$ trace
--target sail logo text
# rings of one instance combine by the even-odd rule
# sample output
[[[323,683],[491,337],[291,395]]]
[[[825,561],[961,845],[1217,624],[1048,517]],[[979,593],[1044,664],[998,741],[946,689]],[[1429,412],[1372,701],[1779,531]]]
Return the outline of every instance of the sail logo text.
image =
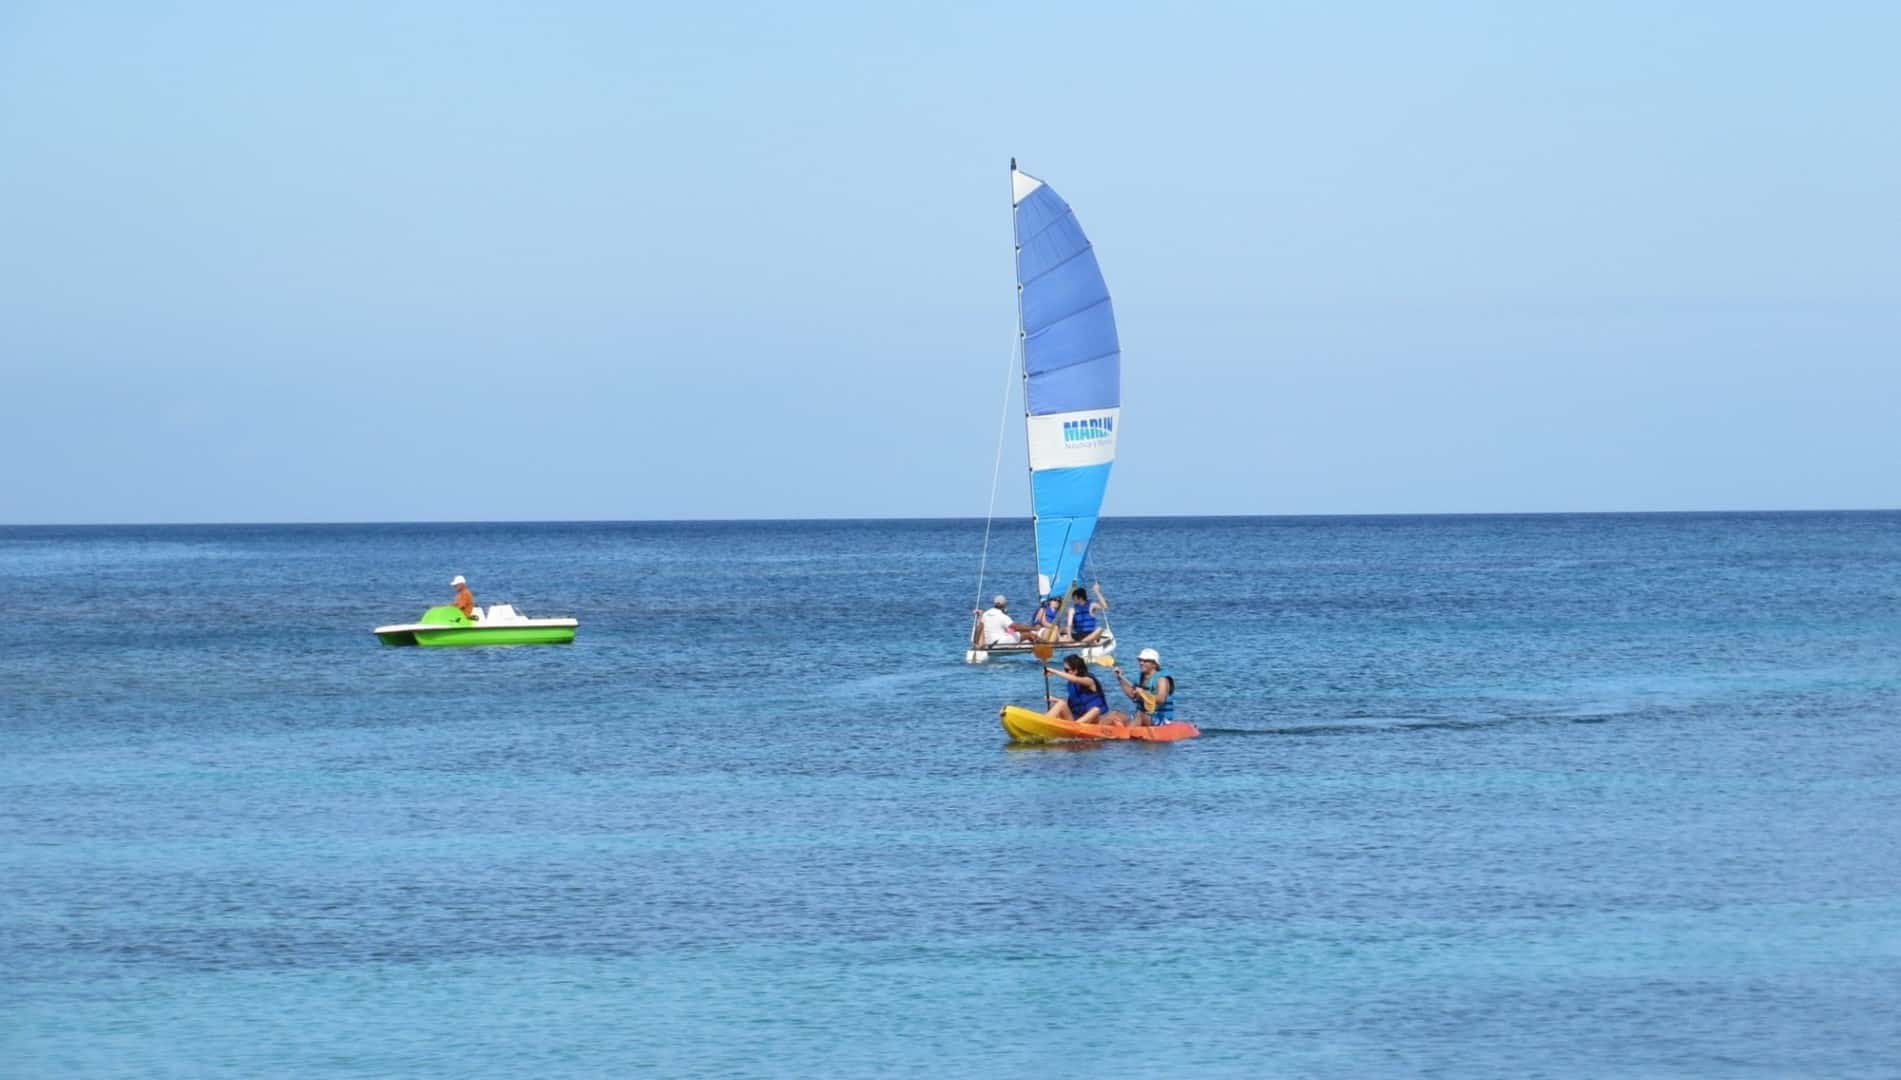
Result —
[[[1113,438],[1114,417],[1109,416],[1095,418],[1062,422],[1062,434],[1065,447],[1091,443]]]

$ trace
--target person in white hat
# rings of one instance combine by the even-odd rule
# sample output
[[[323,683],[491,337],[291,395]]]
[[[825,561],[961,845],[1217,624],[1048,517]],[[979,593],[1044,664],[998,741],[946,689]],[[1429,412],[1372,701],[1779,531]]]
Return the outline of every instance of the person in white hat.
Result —
[[[1114,671],[1122,689],[1136,706],[1136,725],[1151,726],[1168,723],[1174,720],[1174,678],[1162,667],[1160,655],[1154,648],[1145,648],[1138,653],[1139,680],[1132,685],[1118,666]]]
[[[453,577],[450,583],[457,591],[452,605],[457,607],[466,618],[474,618],[475,601],[464,577],[459,574]]]
[[[1007,598],[1001,594],[994,597],[992,607],[981,612],[972,612],[980,618],[979,645],[986,647],[1000,645],[1012,645],[1020,643],[1021,637],[1013,621],[1007,613]]]

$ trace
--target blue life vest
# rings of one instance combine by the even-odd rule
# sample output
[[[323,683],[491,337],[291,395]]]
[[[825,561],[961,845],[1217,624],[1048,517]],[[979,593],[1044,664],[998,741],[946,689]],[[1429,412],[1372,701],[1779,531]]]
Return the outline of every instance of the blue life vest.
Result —
[[[1068,705],[1073,717],[1079,718],[1091,709],[1098,709],[1105,713],[1108,711],[1108,704],[1099,679],[1090,675],[1094,685],[1086,686],[1068,683]]]
[[[1138,687],[1153,694],[1158,692],[1160,681],[1165,678],[1171,679],[1168,698],[1158,703],[1155,712],[1151,714],[1152,720],[1158,724],[1172,722],[1174,718],[1175,688],[1172,676],[1165,670],[1159,668],[1152,677],[1138,683]]]
[[[1050,602],[1046,601],[1038,608],[1037,620],[1039,625],[1056,625],[1056,619],[1061,606],[1059,601],[1057,607],[1050,606]]]
[[[1071,614],[1071,628],[1074,636],[1080,638],[1094,631],[1097,626],[1097,621],[1091,609],[1091,605],[1085,602],[1073,608]]]

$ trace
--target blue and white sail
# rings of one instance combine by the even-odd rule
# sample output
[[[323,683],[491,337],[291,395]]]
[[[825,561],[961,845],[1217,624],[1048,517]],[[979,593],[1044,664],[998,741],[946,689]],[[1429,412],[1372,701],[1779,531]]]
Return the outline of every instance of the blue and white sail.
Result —
[[[1091,245],[1069,206],[1047,184],[1018,170],[1011,161],[1019,309],[1020,355],[1023,368],[1039,596],[1081,583],[1115,454],[1120,408],[1120,351],[1109,293]]]

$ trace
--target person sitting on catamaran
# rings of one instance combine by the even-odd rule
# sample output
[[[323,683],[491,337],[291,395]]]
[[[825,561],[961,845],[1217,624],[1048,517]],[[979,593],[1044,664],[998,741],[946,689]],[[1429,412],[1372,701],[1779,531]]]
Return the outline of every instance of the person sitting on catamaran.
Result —
[[[1089,603],[1089,592],[1079,585],[1072,591],[1066,638],[1069,642],[1080,645],[1094,644],[1102,635],[1103,629],[1097,616],[1106,611],[1108,606],[1097,584],[1096,589],[1097,603]]]
[[[1055,642],[1062,633],[1058,621],[1062,601],[1061,595],[1052,594],[1042,601],[1032,619],[1031,635],[1035,640],[1043,642]]]
[[[1056,719],[1069,720],[1084,724],[1101,722],[1108,712],[1108,702],[1100,679],[1089,672],[1087,663],[1080,655],[1072,654],[1065,657],[1061,668],[1045,668],[1045,673],[1064,679],[1068,684],[1066,699],[1047,697],[1050,707],[1046,715]]]
[[[1138,654],[1139,682],[1131,684],[1119,667],[1113,669],[1122,689],[1136,706],[1136,726],[1156,726],[1174,721],[1173,692],[1175,685],[1172,675],[1162,668],[1158,652],[1152,648],[1145,648]]]
[[[993,606],[981,612],[972,612],[979,617],[978,644],[982,647],[1019,644],[1021,640],[1018,627],[1007,613],[1007,598],[1001,594],[993,597]]]

